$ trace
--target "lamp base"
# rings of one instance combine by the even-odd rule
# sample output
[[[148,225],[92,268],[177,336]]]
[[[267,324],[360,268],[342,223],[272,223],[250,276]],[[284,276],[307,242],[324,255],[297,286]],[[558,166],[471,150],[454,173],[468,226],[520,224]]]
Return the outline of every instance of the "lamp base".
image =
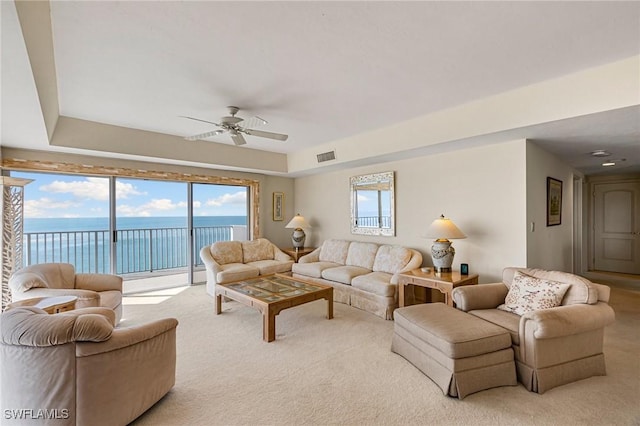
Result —
[[[438,272],[450,272],[454,257],[455,253],[455,249],[451,246],[451,242],[447,240],[442,241],[435,241],[431,249],[432,259],[435,271]]]
[[[292,243],[294,248],[304,248],[304,245],[306,236],[304,232],[301,228],[296,228],[293,233],[292,236]]]

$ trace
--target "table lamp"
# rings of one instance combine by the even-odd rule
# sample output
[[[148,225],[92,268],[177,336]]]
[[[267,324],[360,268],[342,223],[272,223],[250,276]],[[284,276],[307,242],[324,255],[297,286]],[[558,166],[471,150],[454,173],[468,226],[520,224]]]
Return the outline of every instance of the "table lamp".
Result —
[[[292,235],[292,239],[293,247],[297,249],[304,248],[305,239],[306,237],[305,233],[302,228],[312,228],[306,221],[304,217],[298,213],[294,217],[284,228],[294,228],[294,231]]]
[[[451,271],[451,267],[455,253],[455,249],[451,245],[450,239],[459,239],[466,238],[466,235],[449,219],[442,215],[439,218],[433,221],[427,230],[426,238],[436,238],[431,250],[432,260],[436,272],[447,272]]]

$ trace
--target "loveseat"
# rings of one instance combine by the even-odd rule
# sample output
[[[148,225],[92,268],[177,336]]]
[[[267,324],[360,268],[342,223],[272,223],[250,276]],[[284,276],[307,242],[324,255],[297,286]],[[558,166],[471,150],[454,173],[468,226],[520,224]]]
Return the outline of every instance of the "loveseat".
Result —
[[[8,281],[13,302],[40,297],[74,296],[78,298],[75,305],[75,309],[87,307],[104,307],[113,310],[116,316],[116,324],[120,321],[122,314],[122,295],[123,281],[120,276],[108,274],[90,273],[76,273],[74,265],[66,263],[43,263],[28,266],[16,271]]]
[[[179,322],[172,317],[128,327],[115,327],[115,313],[111,309],[96,307],[84,308],[51,315],[36,307],[18,307],[8,309],[0,315],[0,405],[3,410],[2,425],[127,425],[162,398],[174,386],[176,361],[176,328]]]
[[[518,380],[530,391],[542,393],[554,387],[593,376],[606,374],[603,347],[604,328],[615,320],[614,311],[608,304],[610,288],[570,273],[522,268],[504,268],[502,282],[454,288],[452,297],[458,309],[508,330],[511,336]]]
[[[209,295],[215,296],[215,287],[217,283],[224,283],[277,273],[289,272],[294,262],[292,258],[281,250],[267,239],[260,238],[252,241],[220,241],[204,247],[200,251],[200,256],[205,265],[206,271],[206,290]]]
[[[321,247],[302,257],[292,267],[293,277],[332,286],[334,290],[334,301],[350,305],[375,314],[391,321],[393,312],[398,305],[398,274],[421,267],[422,255],[417,251],[406,247],[335,239],[329,239],[324,242]]]

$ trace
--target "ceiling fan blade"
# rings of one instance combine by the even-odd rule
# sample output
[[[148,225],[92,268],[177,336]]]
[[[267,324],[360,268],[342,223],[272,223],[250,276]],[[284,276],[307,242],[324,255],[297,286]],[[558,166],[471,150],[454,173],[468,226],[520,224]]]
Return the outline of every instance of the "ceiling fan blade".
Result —
[[[230,134],[233,141],[236,146],[243,145],[247,143],[245,139],[240,132],[231,131]]]
[[[258,116],[253,116],[253,117],[243,120],[241,128],[242,127],[246,129],[247,128],[251,128],[263,126],[267,124],[268,124],[268,122],[262,118]]]
[[[252,129],[244,129],[244,132],[250,135],[267,138],[283,141],[287,141],[288,135],[258,130]]]
[[[185,116],[180,116],[178,117],[185,118],[193,120],[207,123],[212,124],[218,126],[220,126],[220,124],[213,122],[196,118]]]
[[[206,138],[224,133],[224,131],[222,130],[214,130],[216,131],[211,131],[196,135],[192,136],[185,137],[186,140],[192,141],[204,139]]]

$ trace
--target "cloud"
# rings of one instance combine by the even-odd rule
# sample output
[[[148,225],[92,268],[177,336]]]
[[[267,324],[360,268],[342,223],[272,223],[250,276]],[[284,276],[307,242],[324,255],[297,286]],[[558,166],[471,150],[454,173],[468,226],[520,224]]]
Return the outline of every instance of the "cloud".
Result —
[[[357,196],[357,200],[362,202],[366,202],[370,200],[369,198],[361,194],[358,194]]]
[[[25,200],[24,205],[24,217],[30,218],[51,217],[68,217],[69,213],[64,210],[81,207],[81,204],[77,202],[69,200],[61,201],[63,200],[54,200],[47,198],[42,198],[34,200]]]
[[[220,207],[224,205],[246,205],[246,191],[240,191],[233,194],[224,194],[216,198],[207,200],[205,204],[208,206]]]
[[[147,217],[154,216],[156,212],[165,212],[179,210],[177,213],[186,214],[186,210],[187,202],[179,202],[175,203],[169,199],[153,199],[147,203],[138,206],[134,206],[123,204],[116,207],[117,213],[118,214],[131,217]]]
[[[88,177],[83,180],[73,181],[68,182],[55,180],[49,184],[40,186],[39,190],[52,193],[65,193],[72,194],[75,198],[82,199],[89,199],[103,201],[109,201],[109,182],[108,178]],[[144,195],[144,193],[137,190],[134,185],[116,180],[116,199],[125,199],[131,196]]]

